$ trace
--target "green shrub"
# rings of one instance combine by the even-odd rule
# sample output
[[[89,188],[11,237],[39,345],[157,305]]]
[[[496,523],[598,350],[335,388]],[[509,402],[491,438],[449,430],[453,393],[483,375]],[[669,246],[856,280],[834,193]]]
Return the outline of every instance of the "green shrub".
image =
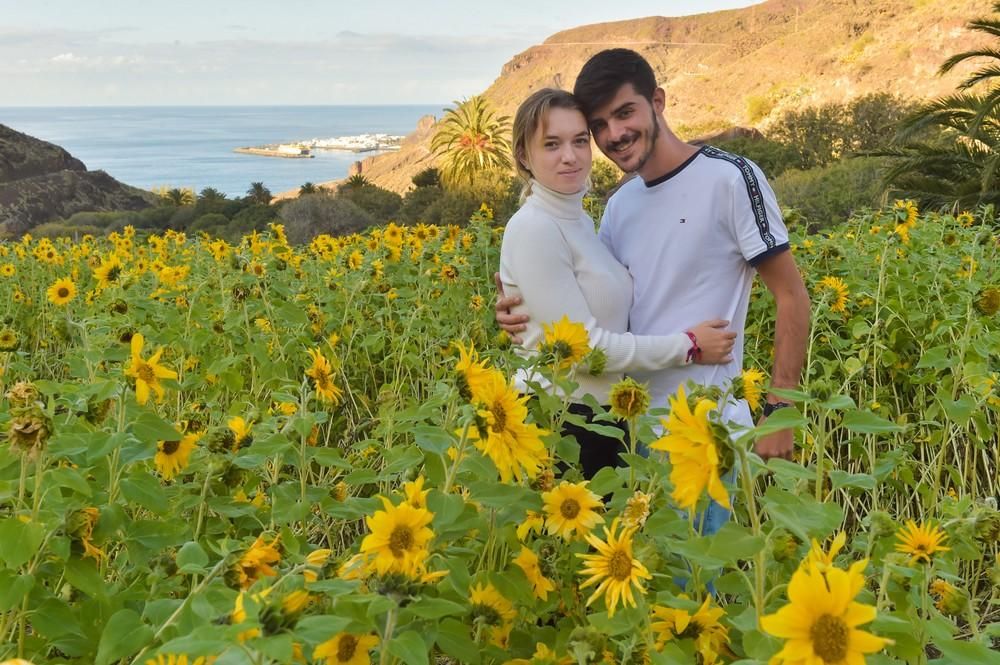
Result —
[[[66,225],[71,227],[76,226],[87,226],[102,229],[106,228],[127,213],[117,212],[79,212],[74,214],[65,221]]]
[[[31,229],[31,234],[36,237],[59,238],[67,238],[77,241],[83,236],[89,234],[95,236],[99,236],[103,234],[103,229],[94,225],[80,224],[71,224],[68,222],[48,222],[36,226]]]
[[[411,190],[404,196],[402,205],[398,213],[400,223],[414,224],[425,220],[425,213],[427,209],[442,197],[444,193],[440,186],[420,186]]]
[[[758,165],[768,178],[774,178],[789,169],[800,167],[801,161],[797,151],[793,147],[777,141],[765,138],[751,138],[742,137],[716,143],[716,147],[731,153],[745,157]]]
[[[372,184],[357,186],[346,184],[339,187],[337,196],[346,197],[371,216],[380,224],[395,219],[403,203],[403,198],[396,193]]]
[[[622,171],[610,161],[605,159],[598,158],[593,161],[590,178],[591,182],[590,196],[602,199],[606,199],[609,195],[618,185],[623,175]]]
[[[771,182],[778,201],[782,207],[793,208],[800,214],[811,230],[823,229],[846,220],[854,213],[877,204],[881,193],[879,182],[879,171],[884,165],[884,160],[873,158],[852,158],[838,161],[823,167],[817,167],[803,171],[790,169]]]
[[[238,212],[231,219],[233,229],[240,228],[246,233],[255,230],[260,231],[266,229],[268,224],[274,221],[277,215],[275,207],[264,204],[251,204]]]
[[[212,234],[212,229],[218,229],[226,227],[230,221],[225,215],[218,213],[208,213],[200,216],[192,222],[188,229],[191,232],[205,231]]]
[[[314,236],[322,234],[345,235],[361,231],[375,223],[374,218],[347,197],[331,196],[324,194],[313,194],[298,197],[281,208],[279,215],[284,223],[289,242],[301,244],[309,242]]]

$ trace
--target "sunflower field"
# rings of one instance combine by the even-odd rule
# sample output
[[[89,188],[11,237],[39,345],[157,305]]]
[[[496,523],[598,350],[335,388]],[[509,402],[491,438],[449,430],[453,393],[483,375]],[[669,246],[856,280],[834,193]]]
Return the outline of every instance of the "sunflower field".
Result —
[[[770,297],[761,286],[753,295],[747,330],[747,371],[731,387],[682,389],[665,404],[651,403],[644,387],[626,379],[616,386],[610,409],[592,429],[628,439],[627,465],[583,480],[576,441],[558,433],[573,417],[561,395],[579,373],[600,369],[600,354],[573,344],[576,323],[561,321],[531,363],[555,388],[529,399],[515,391],[510,378],[523,363],[493,324],[493,274],[502,234],[485,205],[466,227],[388,226],[348,238],[317,237],[307,246],[290,246],[279,224],[234,244],[172,232],[145,237],[129,228],[105,238],[51,241],[28,238],[0,245],[0,662],[171,665],[355,664],[772,663],[828,665],[1000,662],[1000,588],[997,427],[1000,416],[1000,246],[991,209],[954,216],[920,212],[903,200],[820,235],[793,235],[793,248],[813,299],[813,321],[802,387],[787,394],[797,408],[780,410],[754,430],[738,431],[719,421],[718,403],[738,397],[757,405],[766,389],[774,324]],[[755,438],[780,428],[795,428],[797,459],[763,461],[752,452]],[[731,508],[734,516],[716,534],[702,534],[699,516],[711,500]]]

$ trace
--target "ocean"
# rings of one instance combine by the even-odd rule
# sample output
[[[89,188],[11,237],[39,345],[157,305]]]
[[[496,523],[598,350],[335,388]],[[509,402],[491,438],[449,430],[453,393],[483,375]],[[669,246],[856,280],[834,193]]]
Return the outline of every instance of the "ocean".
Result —
[[[430,114],[440,117],[445,104],[430,106],[346,106],[136,107],[0,107],[0,124],[61,146],[93,170],[103,170],[124,183],[145,189],[164,187],[188,187],[197,191],[211,186],[232,197],[244,195],[252,182],[261,181],[274,193],[294,189],[306,182],[318,183],[345,177],[351,163],[375,154],[316,150],[314,159],[290,159],[233,153],[234,148],[321,138],[374,133],[405,135],[414,130],[420,117]]]

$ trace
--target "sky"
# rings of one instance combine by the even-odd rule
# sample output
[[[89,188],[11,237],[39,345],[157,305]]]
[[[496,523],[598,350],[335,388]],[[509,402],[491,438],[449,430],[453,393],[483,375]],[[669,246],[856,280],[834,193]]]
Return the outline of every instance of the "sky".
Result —
[[[0,0],[0,106],[189,105],[439,104],[466,97],[486,89],[511,57],[558,31],[586,24],[650,16],[677,16],[749,6],[755,0],[630,0],[626,2],[575,0],[501,0],[487,3],[474,0],[198,0]]]

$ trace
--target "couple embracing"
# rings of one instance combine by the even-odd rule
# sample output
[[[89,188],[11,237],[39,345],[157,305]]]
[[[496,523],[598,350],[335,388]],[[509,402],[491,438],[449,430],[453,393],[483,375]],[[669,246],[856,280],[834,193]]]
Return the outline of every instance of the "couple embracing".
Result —
[[[723,386],[742,372],[744,329],[752,283],[756,273],[774,297],[776,321],[771,387],[794,388],[799,384],[809,326],[809,297],[788,246],[788,237],[774,194],[755,163],[709,146],[695,147],[680,140],[664,121],[665,91],[657,85],[651,66],[638,53],[622,48],[597,53],[582,68],[572,92],[541,89],[525,100],[515,115],[512,144],[518,172],[528,185],[526,201],[508,223],[501,250],[497,320],[504,329],[520,337],[524,349],[535,349],[542,338],[542,325],[567,317],[586,326],[592,347],[603,349],[608,361],[605,375],[580,377],[575,402],[588,393],[607,404],[609,389],[624,373],[649,386],[653,404],[660,406],[685,382]],[[591,137],[602,152],[632,178],[610,198],[597,233],[582,206],[591,167]],[[590,478],[601,466],[618,465],[619,441],[576,428],[585,475]],[[792,457],[793,437],[788,429],[759,439],[755,451],[763,457]],[[754,421],[745,400],[726,405],[722,419],[751,427]],[[789,405],[773,394],[768,394],[762,417]],[[570,408],[587,419],[594,414],[579,402]],[[706,515],[705,530],[714,531],[722,522]]]

